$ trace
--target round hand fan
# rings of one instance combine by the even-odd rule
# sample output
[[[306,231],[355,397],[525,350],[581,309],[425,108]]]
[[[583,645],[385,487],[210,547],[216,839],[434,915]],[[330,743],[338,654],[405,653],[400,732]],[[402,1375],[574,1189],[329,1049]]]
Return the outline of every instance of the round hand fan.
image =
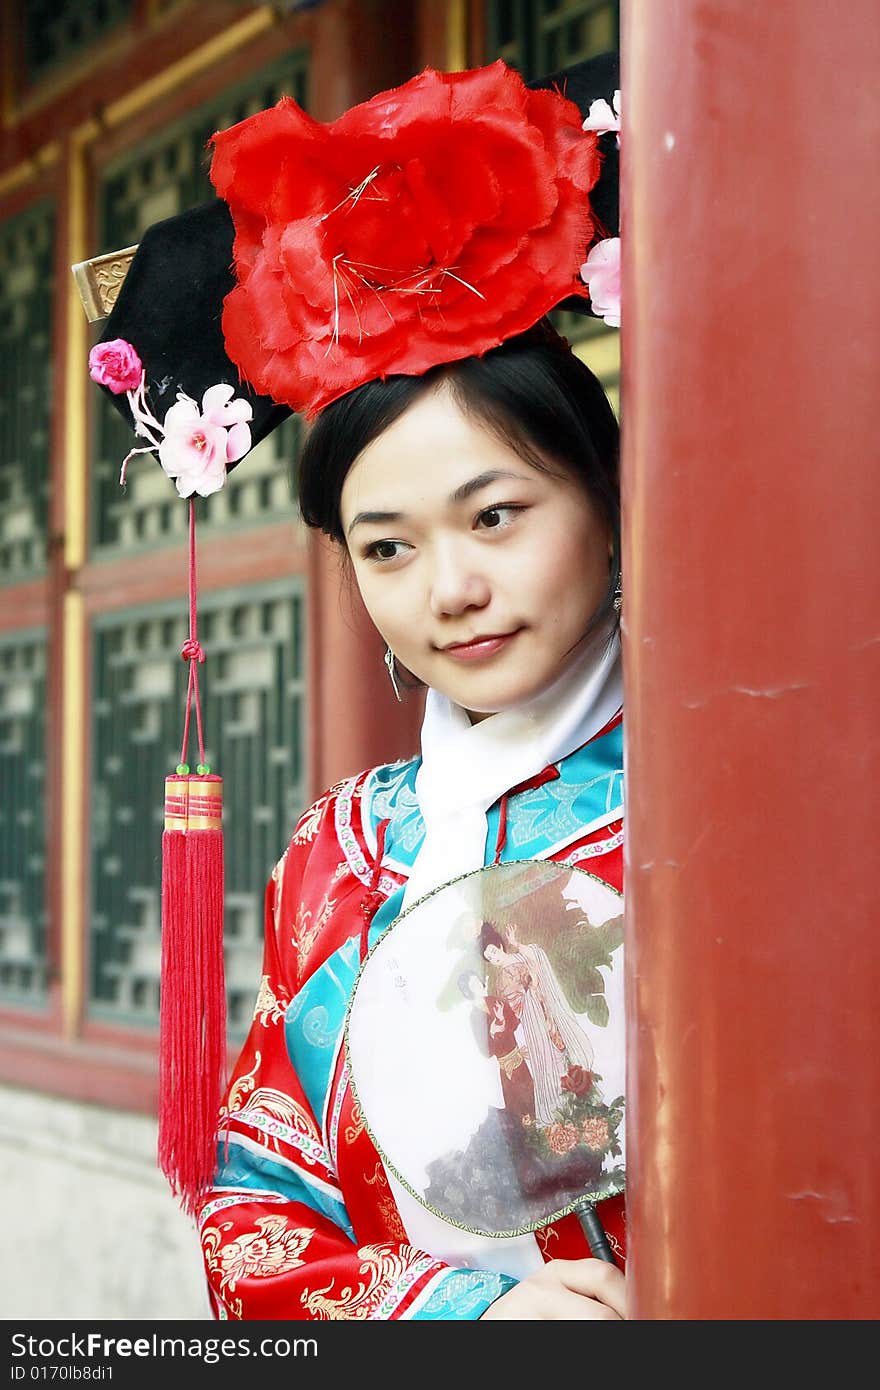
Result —
[[[367,956],[355,985],[346,1019],[346,1041],[353,1091],[371,1137],[388,1170],[418,1202],[443,1219],[474,1234],[503,1238],[531,1232],[570,1211],[591,1212],[591,1204],[624,1190],[624,1096],[623,924],[621,896],[604,882],[577,867],[542,861],[515,861],[477,870],[434,890],[401,913]]]

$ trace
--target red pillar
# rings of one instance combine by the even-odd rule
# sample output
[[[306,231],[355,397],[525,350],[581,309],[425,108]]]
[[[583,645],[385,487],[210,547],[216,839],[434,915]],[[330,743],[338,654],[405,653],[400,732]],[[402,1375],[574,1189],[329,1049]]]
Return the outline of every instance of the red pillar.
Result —
[[[854,0],[836,9],[821,0],[631,0],[624,10],[624,551],[628,733],[628,882],[632,1309],[641,1318],[868,1318],[880,1315],[880,931],[876,855],[880,777],[880,478],[877,413],[880,318],[877,72],[880,68],[880,11],[875,0]]]
[[[340,550],[318,535],[311,536],[309,568],[309,788],[315,797],[331,784],[370,765],[418,752],[422,701],[416,692],[400,704],[396,703],[383,661],[385,648],[362,606],[354,579],[346,574]],[[308,109],[318,120],[335,120],[345,109],[413,76],[417,21],[412,0],[337,0],[316,10]]]
[[[404,692],[403,704],[396,701],[384,661],[385,646],[362,605],[354,577],[347,571],[340,548],[318,534],[311,536],[309,568],[309,707],[310,711],[309,768],[310,796],[315,797],[337,781],[381,762],[411,756],[419,751],[419,732],[424,704],[420,691]]]

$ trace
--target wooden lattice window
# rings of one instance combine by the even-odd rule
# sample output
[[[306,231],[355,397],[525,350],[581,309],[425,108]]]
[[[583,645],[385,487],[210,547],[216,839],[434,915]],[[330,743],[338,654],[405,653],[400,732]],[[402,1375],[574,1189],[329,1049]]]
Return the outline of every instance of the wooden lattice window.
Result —
[[[35,81],[69,61],[131,17],[134,7],[133,0],[19,0],[18,24],[21,40],[24,71],[29,82]]]
[[[486,0],[486,20],[487,46],[490,58],[500,57],[520,70],[527,79],[534,78],[576,61],[617,48],[619,41],[619,0]]]
[[[499,57],[520,70],[528,81],[595,55],[617,49],[619,42],[619,0],[486,0],[486,62]],[[551,316],[558,331],[567,337],[601,381],[615,409],[619,411],[620,365],[618,333],[593,316],[558,311]]]
[[[0,635],[0,1001],[4,1005],[21,1005],[31,1010],[46,1008],[46,919],[44,884],[45,855],[44,777],[45,773],[46,635],[44,629]]]
[[[51,367],[50,336],[53,277],[54,205],[43,201],[0,223],[0,585],[20,581],[44,570],[46,553]]]
[[[90,1015],[103,1021],[156,1026],[159,1000],[160,864],[163,777],[179,760],[184,668],[178,653],[187,630],[184,604],[151,606],[98,618],[94,622]],[[266,880],[288,839],[305,800],[303,753],[304,711],[304,612],[302,580],[294,578],[265,586],[212,594],[200,603],[199,631],[211,657],[201,669],[209,725],[208,761],[223,775],[226,807],[226,896],[225,939],[230,1030],[240,1035],[249,1023],[259,976],[262,935],[262,898]]]

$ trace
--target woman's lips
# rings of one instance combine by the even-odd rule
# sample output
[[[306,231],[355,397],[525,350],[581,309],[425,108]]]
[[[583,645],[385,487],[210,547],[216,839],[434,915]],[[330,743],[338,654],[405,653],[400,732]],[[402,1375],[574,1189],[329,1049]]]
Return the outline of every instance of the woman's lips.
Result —
[[[458,661],[469,662],[477,661],[494,655],[511,642],[521,629],[518,629],[511,633],[499,635],[492,635],[463,644],[457,644],[443,648],[444,654]]]

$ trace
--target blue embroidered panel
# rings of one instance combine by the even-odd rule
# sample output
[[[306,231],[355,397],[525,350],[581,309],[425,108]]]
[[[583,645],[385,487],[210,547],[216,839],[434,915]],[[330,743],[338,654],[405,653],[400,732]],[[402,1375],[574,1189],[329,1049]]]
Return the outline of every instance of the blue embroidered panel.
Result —
[[[320,1117],[323,1113],[346,1011],[360,966],[360,940],[353,937],[340,948],[308,979],[287,1008],[285,1015],[285,1042],[289,1058],[299,1077],[313,1114]],[[368,944],[370,949],[400,913],[404,891],[402,887],[380,906],[371,923]]]
[[[303,985],[289,1005],[285,1014],[285,1041],[288,1054],[302,1085],[313,1114],[320,1119],[330,1083],[338,1039],[342,1029],[346,1009],[359,968],[359,938],[353,937],[334,953]]]
[[[218,1143],[218,1166],[214,1181],[217,1186],[243,1189],[270,1190],[282,1194],[290,1200],[304,1204],[327,1217],[353,1240],[354,1234],[343,1202],[322,1187],[310,1184],[306,1178],[290,1167],[273,1162],[267,1155],[250,1146],[241,1145],[235,1134],[229,1136],[228,1150],[224,1139]]]
[[[385,859],[405,871],[411,867],[424,836],[424,825],[416,797],[415,783],[421,760],[417,757],[406,762],[383,766],[374,770],[364,788],[362,803],[362,813],[372,841],[375,845],[376,828],[380,820],[387,820],[391,822],[386,833]]]
[[[559,778],[520,793],[509,801],[505,843],[501,860],[538,858],[575,839],[594,823],[614,819],[623,814],[623,725],[619,724],[600,739],[593,740],[558,762]],[[493,857],[500,821],[500,806],[496,805],[488,812],[487,862]]]
[[[619,724],[600,738],[594,739],[559,762],[560,778],[519,794],[509,802],[505,845],[502,860],[544,856],[556,846],[576,839],[585,827],[623,814],[623,725]],[[374,843],[377,823],[385,819],[391,821],[386,834],[386,859],[405,871],[411,868],[424,837],[424,825],[416,798],[415,783],[421,759],[416,759],[376,769],[363,790],[363,815]],[[492,861],[499,828],[500,804],[489,810],[486,861]]]
[[[494,1272],[453,1270],[443,1278],[427,1300],[412,1314],[412,1320],[476,1320],[490,1304],[513,1287],[517,1281],[509,1276]]]

